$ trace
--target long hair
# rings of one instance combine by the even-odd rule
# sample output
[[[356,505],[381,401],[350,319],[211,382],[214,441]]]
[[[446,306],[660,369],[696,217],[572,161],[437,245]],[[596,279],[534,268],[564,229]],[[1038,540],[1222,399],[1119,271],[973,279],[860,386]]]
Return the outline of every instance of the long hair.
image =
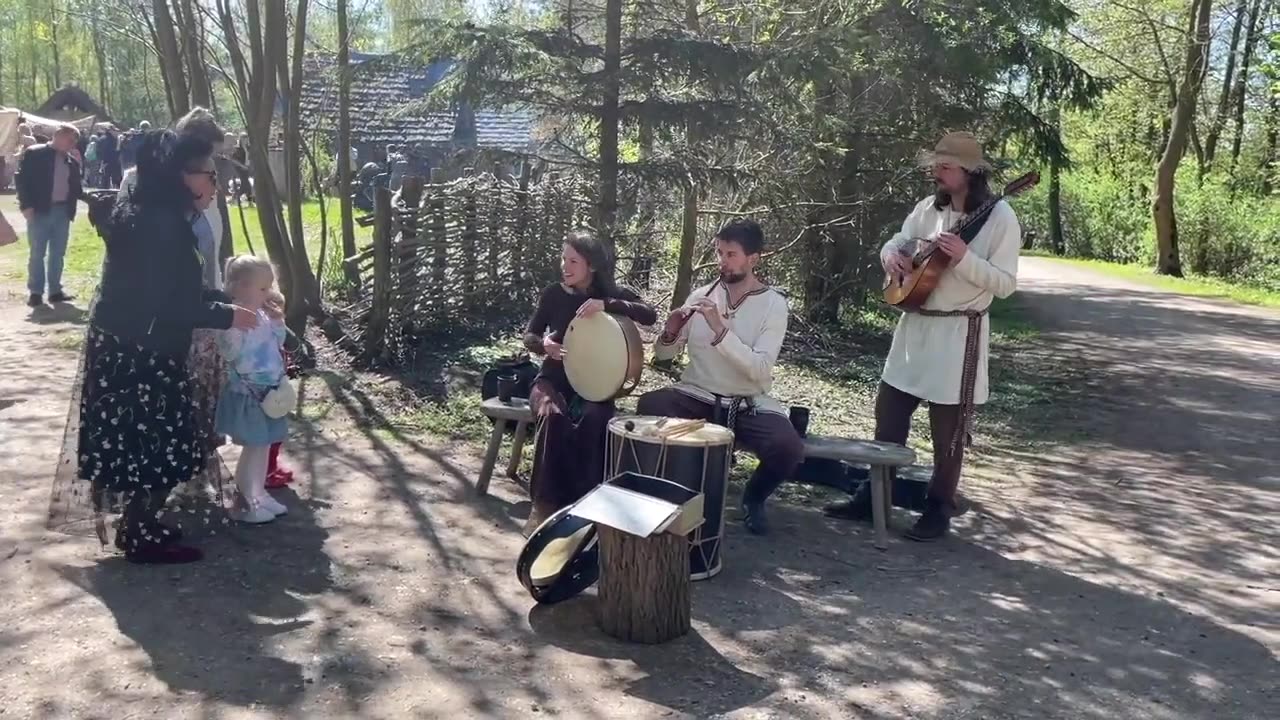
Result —
[[[984,168],[966,171],[968,184],[963,211],[967,213],[973,212],[992,197],[992,192],[989,184],[990,180],[989,171]],[[935,193],[934,200],[935,209],[941,210],[951,205],[952,199],[951,194],[939,188]]]
[[[592,278],[588,295],[603,298],[617,296],[618,290],[614,276],[614,266],[612,252],[592,231],[581,229],[570,232],[564,241],[586,260],[592,271]]]

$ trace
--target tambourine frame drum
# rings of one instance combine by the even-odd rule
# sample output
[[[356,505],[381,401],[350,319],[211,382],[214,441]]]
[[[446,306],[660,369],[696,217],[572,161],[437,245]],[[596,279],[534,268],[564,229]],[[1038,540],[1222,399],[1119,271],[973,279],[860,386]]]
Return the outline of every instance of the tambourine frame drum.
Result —
[[[611,420],[608,426],[608,452],[604,477],[609,478],[629,471],[664,479],[704,494],[704,523],[690,535],[690,573],[693,580],[707,579],[719,573],[722,568],[721,551],[729,476],[732,466],[733,433],[720,425],[706,424],[694,431],[666,438],[646,433],[659,431],[659,427],[679,420],[647,416],[620,416]]]
[[[643,343],[638,329],[630,319],[622,316],[599,312],[592,315],[574,318],[566,330],[563,343],[565,373],[576,394],[591,402],[605,402],[630,394],[639,383],[644,365]]]
[[[578,594],[597,581],[599,573],[599,550],[595,523],[570,514],[574,506],[570,505],[549,516],[527,539],[517,560],[516,567],[517,578],[536,601],[542,604],[553,604]]]

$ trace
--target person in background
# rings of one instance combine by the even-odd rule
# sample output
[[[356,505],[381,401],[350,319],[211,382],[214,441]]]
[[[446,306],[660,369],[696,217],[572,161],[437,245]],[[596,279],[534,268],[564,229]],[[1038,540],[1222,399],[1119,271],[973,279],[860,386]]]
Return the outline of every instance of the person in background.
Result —
[[[102,168],[103,183],[105,187],[118,187],[122,180],[121,155],[119,145],[119,139],[113,126],[108,126],[97,142],[97,152]]]
[[[243,198],[250,203],[254,203],[254,194],[249,169],[247,151],[249,141],[248,135],[242,133],[239,137],[238,142],[231,155],[231,159],[234,163],[237,181],[234,191],[234,198],[238,204]]]
[[[46,281],[50,292],[48,298],[51,303],[68,302],[75,298],[65,292],[61,284],[63,267],[71,223],[74,219],[78,200],[82,197],[81,164],[75,147],[80,133],[73,125],[65,124],[58,127],[51,142],[41,145],[32,145],[23,153],[16,180],[20,210],[26,220],[30,245],[28,268],[29,307],[35,308],[43,306]]]

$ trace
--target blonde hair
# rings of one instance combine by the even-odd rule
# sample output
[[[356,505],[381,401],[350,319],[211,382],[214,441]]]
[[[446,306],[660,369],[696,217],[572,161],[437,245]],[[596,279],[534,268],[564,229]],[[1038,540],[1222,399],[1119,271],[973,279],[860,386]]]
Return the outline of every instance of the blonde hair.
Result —
[[[274,268],[268,259],[249,254],[242,254],[231,257],[226,264],[224,274],[224,283],[228,294],[234,296],[236,290],[243,284],[258,276],[258,273],[265,272],[275,275]]]

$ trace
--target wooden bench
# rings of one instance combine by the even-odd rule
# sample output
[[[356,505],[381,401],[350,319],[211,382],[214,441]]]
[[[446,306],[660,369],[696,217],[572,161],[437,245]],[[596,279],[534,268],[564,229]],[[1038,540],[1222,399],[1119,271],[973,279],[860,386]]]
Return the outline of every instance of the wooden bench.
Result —
[[[516,422],[516,427],[512,450],[507,471],[508,477],[515,478],[521,461],[523,447],[528,435],[528,429],[533,420],[533,414],[527,400],[522,398],[515,398],[508,405],[495,397],[482,401],[481,412],[494,420],[494,425],[486,452],[482,468],[476,487],[476,493],[483,496],[487,493],[508,422]]]
[[[805,438],[805,456],[841,461],[852,464],[864,464],[869,466],[873,508],[874,546],[882,551],[888,548],[888,521],[891,511],[893,469],[915,464],[916,454],[911,448],[880,441],[851,439],[810,435]]]
[[[878,441],[819,436],[810,436],[805,439],[805,457],[822,458],[869,466],[873,504],[874,546],[882,550],[888,547],[888,518],[891,511],[893,469],[911,467],[916,461],[916,452],[903,446]],[[507,471],[508,477],[516,478],[529,428],[534,419],[527,400],[516,398],[510,404],[502,403],[495,397],[482,402],[482,413],[495,421],[475,491],[481,496],[487,493],[508,422],[516,422],[516,430]]]

